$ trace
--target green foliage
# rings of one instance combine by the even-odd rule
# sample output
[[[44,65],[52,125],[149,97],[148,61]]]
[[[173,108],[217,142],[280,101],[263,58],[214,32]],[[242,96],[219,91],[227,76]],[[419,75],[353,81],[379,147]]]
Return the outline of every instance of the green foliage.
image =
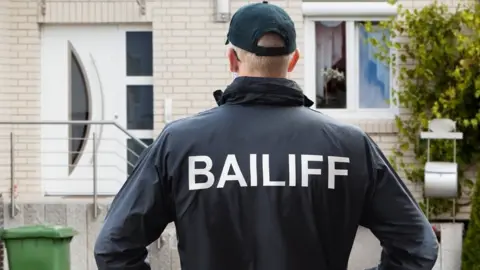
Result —
[[[472,197],[472,209],[471,213],[469,226],[467,232],[463,245],[462,256],[462,270],[476,270],[480,269],[480,172],[477,175],[477,180],[474,191]]]
[[[424,174],[424,165],[427,160],[426,151],[426,141],[419,139],[419,132],[427,130],[429,120],[436,118],[450,118],[457,122],[457,129],[464,133],[464,139],[457,142],[457,161],[459,165],[460,193],[464,185],[472,183],[464,177],[464,172],[474,164],[479,164],[480,157],[480,5],[477,1],[469,6],[460,6],[453,10],[442,4],[434,3],[418,10],[410,10],[399,7],[398,17],[379,23],[381,28],[389,31],[391,37],[384,37],[384,43],[370,38],[370,43],[379,49],[376,57],[392,65],[398,89],[392,89],[395,97],[391,100],[405,112],[396,118],[400,142],[399,147],[392,157],[392,164],[405,172],[406,177],[413,182],[423,182]],[[453,161],[453,141],[431,141],[431,160]],[[436,215],[452,211],[450,201],[434,198],[430,203],[430,215]],[[408,159],[406,153],[414,153],[415,163]],[[373,29],[372,24],[367,22],[367,31]]]

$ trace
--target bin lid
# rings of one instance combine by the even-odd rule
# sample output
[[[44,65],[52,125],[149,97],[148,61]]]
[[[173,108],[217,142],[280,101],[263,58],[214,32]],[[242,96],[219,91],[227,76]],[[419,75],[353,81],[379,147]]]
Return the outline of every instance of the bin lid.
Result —
[[[56,239],[71,238],[78,233],[73,229],[68,227],[60,226],[33,225],[30,226],[25,226],[7,229],[3,229],[1,237],[3,239],[21,239],[44,238],[51,238]]]

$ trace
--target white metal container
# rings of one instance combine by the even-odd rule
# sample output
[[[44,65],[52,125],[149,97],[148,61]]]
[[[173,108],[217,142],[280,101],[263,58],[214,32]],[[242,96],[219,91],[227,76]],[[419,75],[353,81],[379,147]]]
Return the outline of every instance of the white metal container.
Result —
[[[457,163],[449,162],[427,162],[425,166],[424,191],[425,197],[430,198],[456,198],[458,190],[458,167]]]

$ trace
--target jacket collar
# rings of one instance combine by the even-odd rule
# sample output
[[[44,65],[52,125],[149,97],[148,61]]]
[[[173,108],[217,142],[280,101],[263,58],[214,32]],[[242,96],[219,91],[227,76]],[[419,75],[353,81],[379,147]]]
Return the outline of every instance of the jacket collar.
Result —
[[[304,95],[298,84],[291,80],[279,78],[268,78],[246,77],[238,77],[228,86],[224,92],[218,90],[213,93],[215,99],[218,105],[229,104],[262,105],[285,106],[302,106],[309,107],[313,105],[313,102]]]

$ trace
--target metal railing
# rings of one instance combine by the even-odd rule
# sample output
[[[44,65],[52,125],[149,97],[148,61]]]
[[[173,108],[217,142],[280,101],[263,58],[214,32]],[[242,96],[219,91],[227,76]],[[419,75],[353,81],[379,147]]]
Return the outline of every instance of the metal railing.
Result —
[[[136,137],[115,121],[0,121],[0,140],[4,141],[0,146],[0,170],[2,174],[9,175],[10,181],[10,213],[12,217],[16,216],[18,211],[16,206],[17,180],[21,179],[30,180],[60,180],[66,177],[75,181],[91,181],[91,192],[87,191],[83,195],[93,196],[93,214],[95,219],[99,214],[98,200],[99,192],[98,181],[122,182],[128,175],[128,171],[133,168],[142,151],[148,147],[145,143]],[[84,125],[89,131],[84,138],[74,138],[70,136],[69,129],[73,125]],[[78,151],[72,151],[68,144],[75,140],[81,140],[83,147]],[[125,139],[133,140],[137,149],[131,149]],[[76,164],[71,163],[71,154],[79,155]],[[21,128],[21,126],[42,126],[32,132],[32,128]],[[57,126],[44,132],[43,126]],[[111,127],[105,131],[104,127]],[[124,179],[117,179],[122,176]]]

